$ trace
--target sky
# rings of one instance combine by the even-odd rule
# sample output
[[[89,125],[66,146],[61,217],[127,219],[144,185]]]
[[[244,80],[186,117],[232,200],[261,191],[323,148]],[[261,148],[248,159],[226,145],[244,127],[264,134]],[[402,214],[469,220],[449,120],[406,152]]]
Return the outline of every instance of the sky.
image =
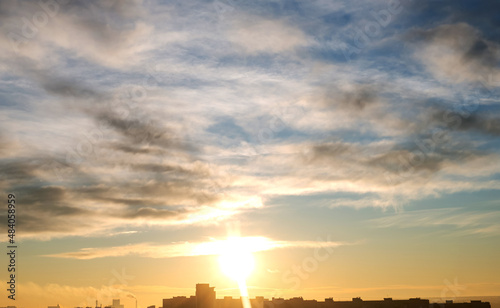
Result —
[[[0,188],[5,198],[0,215],[2,244],[7,251],[7,194],[16,194],[17,301],[8,300],[5,285],[0,291],[0,304],[22,307],[74,307],[121,298],[126,307],[160,305],[162,298],[194,294],[195,283],[211,283],[220,298],[225,295],[240,296],[237,284],[223,274],[217,260],[227,237],[239,237],[237,248],[251,251],[256,262],[247,282],[249,296],[351,299],[358,296],[366,299],[423,297],[500,296],[500,223],[500,66],[500,5],[499,1],[449,0],[298,1],[188,0],[109,0],[93,1],[59,0],[23,1],[0,1]],[[8,255],[0,257],[2,280],[8,281]]]

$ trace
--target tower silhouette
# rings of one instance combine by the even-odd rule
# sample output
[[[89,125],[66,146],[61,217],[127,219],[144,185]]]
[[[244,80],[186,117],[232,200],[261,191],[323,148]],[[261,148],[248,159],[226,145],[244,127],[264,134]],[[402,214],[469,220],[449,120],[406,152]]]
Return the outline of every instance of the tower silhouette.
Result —
[[[197,284],[196,287],[196,308],[214,308],[215,306],[215,294],[214,287],[210,287],[209,284]]]

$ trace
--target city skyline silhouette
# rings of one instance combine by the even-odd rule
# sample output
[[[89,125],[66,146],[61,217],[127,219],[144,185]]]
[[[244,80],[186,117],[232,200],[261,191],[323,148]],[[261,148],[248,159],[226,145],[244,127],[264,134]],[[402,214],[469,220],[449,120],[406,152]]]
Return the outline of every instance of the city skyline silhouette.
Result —
[[[333,297],[325,298],[323,301],[315,299],[304,299],[299,296],[292,297],[287,299],[279,297],[266,298],[263,296],[257,296],[249,298],[250,308],[491,308],[490,302],[478,300],[471,300],[468,302],[456,302],[444,299],[444,302],[433,302],[428,299],[420,298],[401,299],[385,298],[378,300],[364,300],[359,297],[354,297],[351,301],[341,300],[334,300]],[[162,299],[162,305],[157,307],[156,305],[147,305],[146,308],[244,308],[244,303],[243,296],[238,297],[226,296],[217,299],[216,294],[215,287],[211,287],[209,283],[196,283],[195,295],[187,296],[175,296],[171,298]],[[113,299],[111,305],[104,305],[97,300],[95,306],[78,306],[73,308],[126,308],[118,299]],[[58,304],[47,308],[61,308]],[[14,305],[0,308],[16,308]]]

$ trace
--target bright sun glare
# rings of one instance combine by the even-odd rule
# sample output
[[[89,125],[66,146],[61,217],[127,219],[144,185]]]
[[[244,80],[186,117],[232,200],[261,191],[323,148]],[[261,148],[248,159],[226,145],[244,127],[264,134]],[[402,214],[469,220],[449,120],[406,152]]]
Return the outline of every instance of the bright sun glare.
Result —
[[[222,270],[227,276],[240,284],[244,282],[251,273],[254,268],[255,262],[251,251],[245,241],[238,237],[227,238],[225,245],[222,248],[219,257],[219,263]]]
[[[250,237],[230,236],[225,240],[216,240],[209,242],[199,244],[193,252],[194,255],[219,255],[219,264],[223,273],[238,284],[242,298],[244,308],[251,308],[248,298],[248,292],[246,284],[246,280],[253,271],[255,264],[253,252],[268,250],[273,248],[275,244],[265,237]]]

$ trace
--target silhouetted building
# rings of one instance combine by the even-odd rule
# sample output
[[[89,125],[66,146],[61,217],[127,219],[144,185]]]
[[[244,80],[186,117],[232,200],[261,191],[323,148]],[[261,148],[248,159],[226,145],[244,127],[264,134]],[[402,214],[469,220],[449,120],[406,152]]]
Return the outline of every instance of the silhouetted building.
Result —
[[[196,308],[196,297],[192,296],[188,298],[184,296],[177,296],[179,297],[175,297],[168,299],[163,299],[163,303],[162,307],[165,308]]]
[[[254,299],[250,299],[250,303],[252,308],[264,308],[264,297],[260,296],[258,296]],[[241,300],[240,301],[241,303]]]
[[[112,306],[110,307],[115,308],[124,308],[124,304],[123,306],[120,302],[120,299],[113,299]]]
[[[305,300],[301,297],[296,297],[289,299],[278,298],[266,299],[263,297],[257,297],[254,299],[250,299],[251,308],[491,308],[490,302],[474,301],[474,300],[469,303],[453,303],[453,301],[446,301],[446,303],[430,303],[428,299],[412,298],[405,300],[394,300],[391,298],[385,298],[382,300],[375,300],[365,301],[358,297],[352,299],[352,301],[336,301],[331,298],[327,298],[323,301],[311,300]],[[163,299],[163,308],[243,308],[241,297],[235,298],[227,296],[222,299],[216,299],[214,287],[210,287],[209,284],[196,284],[196,296],[187,297],[183,296],[167,299]]]
[[[215,308],[215,294],[214,287],[210,287],[209,284],[197,284],[196,287],[196,308]]]
[[[448,300],[444,303],[433,303],[428,307],[431,308],[491,308],[489,302],[483,302],[479,300],[473,300],[469,303],[454,303],[453,300]]]
[[[383,300],[365,301],[358,297],[352,299],[352,301],[335,301],[331,298],[327,298],[323,303],[319,302],[315,307],[328,308],[429,308],[429,300],[425,300],[418,298],[414,298],[407,300],[394,300],[391,298],[384,298]]]
[[[233,298],[230,296],[226,296],[222,299],[216,299],[216,301],[215,308],[243,308],[242,302],[241,298]]]

